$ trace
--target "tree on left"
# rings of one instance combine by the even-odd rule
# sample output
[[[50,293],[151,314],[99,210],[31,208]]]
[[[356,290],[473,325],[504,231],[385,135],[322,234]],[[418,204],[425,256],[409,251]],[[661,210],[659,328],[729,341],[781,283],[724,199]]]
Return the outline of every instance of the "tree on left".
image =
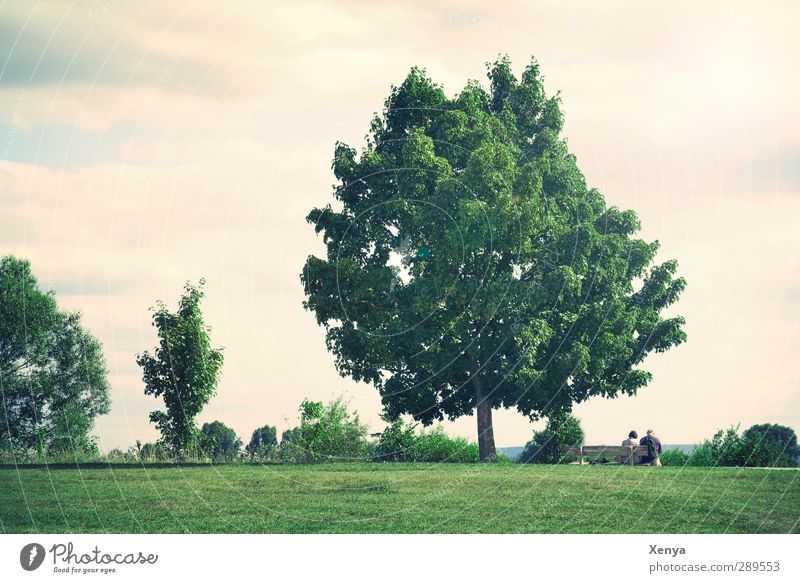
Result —
[[[38,450],[40,455],[47,453],[96,453],[96,440],[90,434],[96,416],[108,413],[110,404],[107,371],[101,344],[82,326],[80,313],[59,310],[53,293],[42,291],[28,261],[5,255],[0,261],[0,398],[0,448],[23,452]]]
[[[194,420],[196,416],[215,394],[223,362],[222,348],[211,348],[210,329],[205,325],[200,306],[204,294],[202,288],[205,281],[201,279],[198,285],[187,282],[176,312],[171,312],[162,301],[153,308],[153,325],[157,331],[159,343],[152,354],[148,351],[137,355],[137,363],[142,367],[145,386],[145,394],[163,398],[167,411],[152,411],[149,419],[161,432],[163,441],[178,459],[184,459],[197,444],[198,430]]]

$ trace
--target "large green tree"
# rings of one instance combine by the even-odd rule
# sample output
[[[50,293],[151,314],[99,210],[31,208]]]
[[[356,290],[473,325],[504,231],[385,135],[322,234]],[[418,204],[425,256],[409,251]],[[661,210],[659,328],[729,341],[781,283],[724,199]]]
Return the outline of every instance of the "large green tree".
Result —
[[[537,63],[533,60],[517,80],[506,57],[489,66],[490,91],[472,80],[452,99],[421,70],[414,67],[401,85],[392,89],[382,115],[374,115],[367,141],[361,152],[337,142],[333,162],[335,204],[313,209],[307,218],[324,237],[326,257],[309,256],[301,276],[307,296],[304,304],[327,330],[327,343],[340,373],[376,385],[389,417],[407,413],[425,424],[476,412],[481,460],[495,460],[492,409],[514,407],[533,420],[571,410],[572,405],[594,396],[634,395],[652,376],[639,366],[648,353],[664,351],[685,340],[682,318],[660,315],[685,289],[674,260],[654,265],[658,244],[633,237],[641,226],[635,212],[608,206],[602,194],[587,185],[560,133],[564,122],[558,96],[546,97]]]
[[[196,442],[198,430],[194,420],[196,416],[215,394],[223,360],[222,350],[212,348],[209,334],[210,329],[205,325],[200,305],[203,296],[203,280],[197,285],[186,283],[177,312],[172,312],[160,301],[153,309],[153,326],[157,329],[159,343],[153,354],[147,351],[137,356],[137,363],[142,367],[145,386],[145,394],[163,398],[167,411],[155,411],[150,414],[150,420],[161,432],[163,441],[169,446],[175,456],[181,459]]]
[[[109,388],[106,366],[100,343],[82,326],[80,314],[58,310],[54,295],[41,291],[28,261],[8,256],[0,259],[0,400],[0,445],[24,449],[36,448],[66,452],[93,450],[95,446],[90,434],[95,417],[109,411]]]

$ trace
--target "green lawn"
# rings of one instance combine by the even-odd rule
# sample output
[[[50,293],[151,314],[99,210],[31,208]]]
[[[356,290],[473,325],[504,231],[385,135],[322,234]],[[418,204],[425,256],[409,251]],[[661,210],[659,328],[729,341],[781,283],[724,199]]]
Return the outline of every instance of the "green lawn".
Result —
[[[439,464],[338,464],[313,466],[267,466],[245,465],[157,467],[126,466],[0,468],[0,530],[9,533],[31,532],[190,533],[209,532],[330,533],[647,533],[787,533],[800,531],[800,471],[723,468],[479,465]]]

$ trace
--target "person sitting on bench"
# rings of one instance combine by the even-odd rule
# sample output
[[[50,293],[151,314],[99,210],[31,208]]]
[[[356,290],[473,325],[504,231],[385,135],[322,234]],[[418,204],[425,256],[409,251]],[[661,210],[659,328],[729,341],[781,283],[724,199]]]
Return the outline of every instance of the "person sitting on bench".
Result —
[[[660,460],[660,456],[662,449],[662,445],[660,439],[656,437],[652,429],[648,429],[646,435],[641,440],[639,444],[648,447],[648,455],[642,457],[641,463],[645,463],[655,465],[661,465]]]
[[[634,429],[629,432],[628,438],[623,441],[621,445],[624,446],[639,446],[638,434]],[[628,458],[625,456],[619,456],[619,463],[622,464],[628,463]],[[636,464],[636,458],[636,457],[630,462]]]

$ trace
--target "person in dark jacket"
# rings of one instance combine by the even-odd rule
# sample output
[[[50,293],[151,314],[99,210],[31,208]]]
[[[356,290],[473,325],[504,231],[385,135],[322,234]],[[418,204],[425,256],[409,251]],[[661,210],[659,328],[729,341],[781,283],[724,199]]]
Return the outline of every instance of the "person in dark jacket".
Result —
[[[653,429],[648,429],[645,436],[640,440],[640,445],[647,446],[649,454],[641,458],[641,463],[647,463],[655,465],[661,465],[660,461],[660,457],[662,450],[662,445],[660,440],[654,433]]]

